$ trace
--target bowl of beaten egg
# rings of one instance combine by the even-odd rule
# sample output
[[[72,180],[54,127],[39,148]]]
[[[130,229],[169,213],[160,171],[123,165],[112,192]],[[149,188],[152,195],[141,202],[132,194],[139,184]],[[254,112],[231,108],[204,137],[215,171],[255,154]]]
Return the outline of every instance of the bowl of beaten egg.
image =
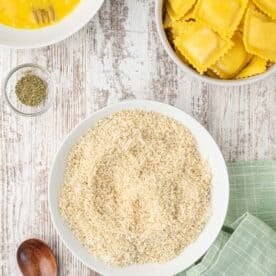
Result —
[[[83,27],[96,13],[102,5],[105,0],[20,0],[11,0],[7,1],[0,1],[0,45],[3,46],[17,48],[34,48],[46,46],[60,41],[68,37]]]
[[[260,80],[276,72],[276,9],[275,0],[268,0],[264,1],[256,0],[226,0],[222,1],[212,0],[158,0],[156,3],[156,13],[157,29],[163,45],[168,54],[177,65],[185,72],[199,79],[209,83],[228,86],[247,84]]]

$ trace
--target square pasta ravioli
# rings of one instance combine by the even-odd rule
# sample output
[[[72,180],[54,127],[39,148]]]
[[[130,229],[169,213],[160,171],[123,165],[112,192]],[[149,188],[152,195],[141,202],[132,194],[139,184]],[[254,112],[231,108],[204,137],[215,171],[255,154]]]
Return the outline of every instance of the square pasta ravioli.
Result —
[[[178,50],[198,72],[202,74],[222,56],[234,45],[230,40],[222,38],[214,31],[208,27],[198,22],[186,22],[186,25],[181,34],[176,37],[174,41],[174,45]]]
[[[233,33],[237,28],[242,18],[248,4],[248,0],[225,0],[221,1],[215,0],[199,0],[196,5],[195,12],[195,18],[200,21],[204,23],[224,37],[232,37]]]
[[[243,38],[246,50],[250,53],[258,56],[264,59],[269,61],[276,62],[276,21],[261,13],[254,8],[250,7],[247,11],[245,19]]]
[[[224,79],[230,79],[237,75],[250,60],[252,57],[252,55],[248,54],[245,49],[242,39],[242,36],[238,31],[234,36],[232,40],[234,44],[234,46],[223,56],[214,64],[211,68],[218,76]]]
[[[248,65],[234,78],[239,79],[250,77],[259,74],[263,73],[266,71],[267,61],[257,56],[254,56],[250,61]]]
[[[178,29],[181,28],[181,23],[184,22],[194,20],[194,8],[193,6],[182,18],[178,20],[174,20],[168,12],[165,15],[163,25],[165,29],[167,29],[171,28],[174,33],[174,29]]]
[[[196,1],[197,0],[168,0],[167,3],[166,7],[167,11],[172,19],[174,20],[178,20],[184,17],[187,12],[192,8]]]
[[[276,19],[276,0],[253,0],[253,1],[258,8],[273,19]]]

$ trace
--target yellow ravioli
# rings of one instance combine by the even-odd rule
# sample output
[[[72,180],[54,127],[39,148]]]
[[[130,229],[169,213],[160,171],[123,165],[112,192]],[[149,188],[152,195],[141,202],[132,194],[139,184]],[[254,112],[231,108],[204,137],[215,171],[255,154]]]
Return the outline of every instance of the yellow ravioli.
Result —
[[[187,25],[183,28],[183,32],[175,38],[174,43],[176,47],[181,53],[189,62],[192,66],[196,68],[198,72],[202,74],[232,47],[233,43],[229,40],[221,38],[218,34],[208,27],[198,22],[182,22]]]
[[[248,4],[248,0],[225,0],[221,1],[217,0],[199,0],[196,5],[195,12],[195,18],[204,23],[224,37],[232,37],[233,33],[237,28],[242,18]]]
[[[266,71],[266,69],[267,61],[257,56],[254,56],[249,63],[236,77],[236,79],[245,78],[250,77],[255,75],[260,74]]]
[[[169,13],[167,12],[166,12],[164,20],[163,25],[165,29],[172,28],[172,25],[177,22],[183,22],[191,20],[195,19],[194,18],[194,8],[191,8],[183,17],[177,20],[173,19]]]
[[[184,21],[194,20],[195,18],[195,6],[189,10],[184,16],[181,20]]]
[[[196,1],[197,0],[169,0],[167,1],[167,5],[166,7],[169,14],[174,20],[178,20],[184,17],[187,12],[192,8]]]
[[[246,50],[250,53],[254,54],[266,60],[270,60],[271,61],[276,62],[276,22],[265,15],[252,8],[249,8],[246,15],[245,21],[243,38]]]
[[[226,79],[230,79],[237,75],[241,70],[249,61],[251,57],[251,55],[246,52],[245,48],[243,43],[241,34],[237,33],[234,37],[233,39],[234,45],[228,52],[215,63],[211,68],[220,78]]]
[[[189,64],[188,60],[184,57],[180,51],[179,51],[176,47],[175,52],[177,55],[184,63]]]
[[[172,26],[173,21],[169,14],[170,13],[166,13],[165,15],[165,19],[164,20],[163,25],[165,29],[171,28]]]
[[[205,73],[206,75],[212,78],[218,78],[218,77],[212,70],[208,69],[207,70]]]
[[[177,21],[173,22],[171,29],[171,32],[174,39],[178,36],[180,36],[182,34],[187,32],[187,28],[189,28],[189,23],[188,25],[186,21]]]
[[[268,15],[273,19],[276,19],[276,0],[253,0],[253,1],[260,10],[261,10]]]

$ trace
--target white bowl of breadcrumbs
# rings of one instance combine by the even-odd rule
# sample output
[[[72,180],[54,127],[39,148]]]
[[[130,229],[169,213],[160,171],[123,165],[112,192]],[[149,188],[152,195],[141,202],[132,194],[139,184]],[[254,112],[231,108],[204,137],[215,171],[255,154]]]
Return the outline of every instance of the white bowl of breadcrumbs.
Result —
[[[49,204],[52,220],[58,233],[65,244],[77,258],[90,268],[104,275],[167,275],[174,275],[188,268],[204,254],[216,238],[223,224],[228,207],[229,187],[227,171],[221,152],[209,133],[194,119],[182,111],[169,105],[151,101],[134,100],[109,106],[93,114],[77,126],[66,139],[55,157],[49,183]]]

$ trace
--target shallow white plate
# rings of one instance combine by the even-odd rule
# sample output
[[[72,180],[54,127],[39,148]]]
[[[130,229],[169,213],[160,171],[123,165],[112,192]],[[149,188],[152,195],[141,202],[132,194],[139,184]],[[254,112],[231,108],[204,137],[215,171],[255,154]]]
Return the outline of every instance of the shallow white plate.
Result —
[[[80,0],[79,5],[67,16],[61,21],[56,24],[41,29],[29,30],[19,29],[8,27],[4,25],[0,24],[0,45],[8,47],[19,48],[35,48],[44,46],[52,44],[60,41],[68,37],[76,32],[84,26],[96,13],[103,4],[104,0]]]
[[[208,132],[194,119],[182,111],[169,105],[151,101],[135,100],[136,101],[123,102],[109,106],[93,114],[79,124],[66,139],[56,155],[53,165],[49,181],[49,203],[50,211],[53,223],[62,240],[75,256],[83,262],[88,267],[102,274],[115,276],[119,275],[130,276],[147,275],[166,276],[175,274],[187,268],[202,256],[214,241],[218,234],[223,224],[227,212],[229,192],[228,174],[223,157],[218,147]],[[105,117],[123,109],[140,109],[159,112],[177,120],[190,129],[197,141],[200,152],[207,160],[211,168],[213,176],[212,183],[211,199],[212,207],[212,216],[197,240],[185,249],[179,256],[167,263],[161,264],[134,265],[122,268],[112,268],[97,260],[89,253],[73,235],[60,215],[58,205],[58,200],[60,188],[63,180],[67,157],[71,148],[82,135],[95,126],[96,122]]]

